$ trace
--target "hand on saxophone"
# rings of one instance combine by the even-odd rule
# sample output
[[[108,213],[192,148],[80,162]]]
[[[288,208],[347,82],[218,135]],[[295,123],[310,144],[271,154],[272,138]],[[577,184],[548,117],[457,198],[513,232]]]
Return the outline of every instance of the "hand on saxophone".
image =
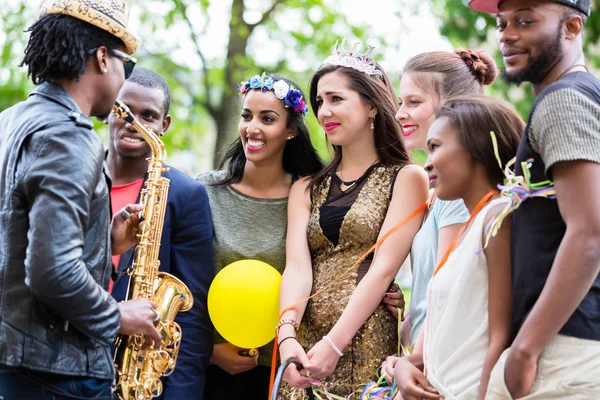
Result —
[[[117,212],[113,215],[111,230],[111,245],[112,255],[122,254],[138,243],[138,238],[135,234],[135,230],[139,224],[139,212],[143,210],[143,206],[139,204],[129,204],[125,207]]]
[[[119,332],[122,335],[128,335],[141,334],[145,336],[148,347],[154,342],[154,347],[157,348],[161,342],[162,338],[155,326],[159,316],[156,304],[146,299],[136,299],[118,303],[121,314],[121,322]]]

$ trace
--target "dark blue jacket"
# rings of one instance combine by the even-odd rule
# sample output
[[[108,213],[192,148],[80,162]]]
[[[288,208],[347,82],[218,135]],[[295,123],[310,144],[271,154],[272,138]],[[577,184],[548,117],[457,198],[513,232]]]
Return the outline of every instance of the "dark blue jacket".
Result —
[[[204,186],[174,167],[163,175],[170,180],[170,185],[159,254],[160,270],[171,274],[182,280],[192,292],[195,304],[191,310],[179,313],[176,319],[182,330],[182,341],[175,371],[163,381],[164,386],[163,395],[164,400],[186,399],[201,400],[203,396],[206,371],[213,347],[213,326],[208,315],[207,304],[207,292],[214,276],[214,260],[212,246],[212,222],[207,192]],[[112,293],[116,300],[125,300],[129,278],[126,274],[120,276],[115,283]],[[121,255],[117,272],[122,273],[133,263],[133,248]]]

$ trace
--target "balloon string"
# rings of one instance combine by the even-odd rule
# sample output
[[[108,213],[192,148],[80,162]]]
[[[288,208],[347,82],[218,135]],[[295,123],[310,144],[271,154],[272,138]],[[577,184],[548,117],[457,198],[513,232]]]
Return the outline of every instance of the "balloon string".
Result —
[[[384,242],[388,238],[399,229],[426,209],[429,204],[429,199],[408,216],[393,227],[385,234],[370,248],[351,266],[327,285],[316,292],[312,295],[299,301],[284,309],[280,315],[280,320],[285,313],[319,295],[330,288],[353,270]],[[269,400],[276,400],[271,398],[272,391],[274,383],[277,357],[278,343],[278,338],[276,333],[273,351],[271,369],[269,391]]]

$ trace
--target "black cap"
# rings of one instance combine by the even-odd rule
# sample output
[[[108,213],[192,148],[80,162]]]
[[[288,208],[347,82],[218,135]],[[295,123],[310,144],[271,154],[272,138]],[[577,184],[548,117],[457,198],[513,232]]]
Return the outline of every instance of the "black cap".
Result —
[[[477,11],[485,12],[487,13],[496,14],[499,12],[498,7],[502,0],[469,0],[469,7]],[[589,17],[591,13],[591,0],[550,0],[552,1],[570,7],[579,11],[583,13]]]

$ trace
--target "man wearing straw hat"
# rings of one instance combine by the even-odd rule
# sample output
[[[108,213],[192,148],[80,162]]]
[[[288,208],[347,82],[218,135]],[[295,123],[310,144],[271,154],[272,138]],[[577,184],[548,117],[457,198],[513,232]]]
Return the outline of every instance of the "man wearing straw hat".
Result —
[[[138,221],[139,205],[128,205],[111,220],[109,197],[109,182],[102,171],[103,147],[89,117],[107,118],[124,80],[132,71],[135,61],[131,55],[140,43],[126,28],[129,8],[125,0],[52,0],[44,3],[38,21],[32,25],[23,63],[37,88],[28,99],[0,113],[0,399],[111,399],[114,370],[111,346],[117,334],[144,334],[156,342],[162,340],[153,323],[158,314],[152,302],[141,300],[117,303],[106,290],[112,269],[110,254],[119,254],[134,245],[133,229]]]

